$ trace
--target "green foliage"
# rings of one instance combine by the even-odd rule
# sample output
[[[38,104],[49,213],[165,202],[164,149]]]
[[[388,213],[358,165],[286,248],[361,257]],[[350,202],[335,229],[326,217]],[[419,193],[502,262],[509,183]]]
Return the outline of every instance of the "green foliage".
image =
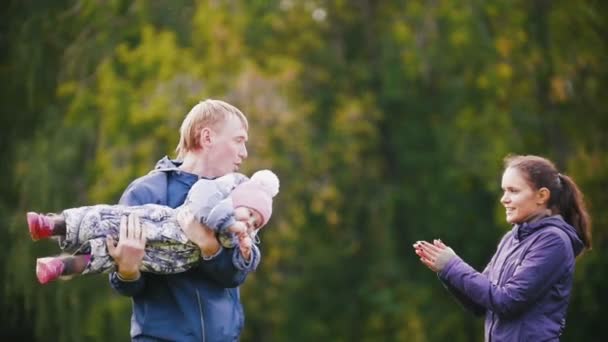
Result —
[[[2,87],[0,150],[8,161],[2,171],[0,214],[2,226],[0,318],[5,336],[20,340],[95,341],[128,340],[130,301],[111,292],[105,275],[39,286],[32,270],[36,258],[58,252],[51,242],[30,242],[23,217],[27,210],[50,211],[93,203],[115,203],[130,180],[146,173],[163,154],[173,154],[182,118],[196,102],[207,97],[224,99],[243,109],[250,121],[249,159],[244,172],[270,167],[281,177],[281,190],[268,231],[262,232],[264,262],[241,289],[247,317],[243,341],[379,341],[466,341],[482,339],[482,322],[461,310],[412,253],[411,244],[418,239],[442,238],[473,266],[482,269],[507,227],[498,200],[502,158],[508,153],[542,154],[556,161],[565,173],[574,177],[587,197],[594,223],[594,250],[579,258],[565,341],[596,340],[605,316],[603,282],[608,281],[606,248],[607,244],[608,118],[603,91],[607,85],[605,4],[595,1],[373,1],[369,0],[279,1],[78,1],[8,1],[3,12],[1,69]]]

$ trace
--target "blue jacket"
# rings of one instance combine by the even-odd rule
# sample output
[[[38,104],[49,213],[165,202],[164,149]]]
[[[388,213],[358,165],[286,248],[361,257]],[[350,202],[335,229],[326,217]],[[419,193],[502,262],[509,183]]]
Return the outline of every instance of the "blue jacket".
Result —
[[[110,285],[120,294],[131,297],[133,302],[133,311],[131,321],[131,336],[134,341],[204,341],[208,342],[237,340],[244,325],[244,314],[239,295],[238,286],[245,281],[247,272],[236,269],[232,263],[233,253],[238,249],[223,249],[218,255],[210,260],[202,260],[198,266],[183,273],[164,275],[143,273],[139,280],[131,282],[121,281],[114,272],[110,274]],[[154,171],[132,182],[121,197],[120,204],[129,205],[137,205],[155,203],[175,208],[183,203],[190,188],[199,178],[195,175],[179,170],[176,163],[166,157],[158,162]]]
[[[485,314],[485,341],[557,341],[565,328],[566,314],[572,286],[576,256],[583,250],[583,243],[572,226],[567,223],[559,215],[542,218],[533,222],[517,225],[503,237],[494,256],[483,272],[479,273],[458,257],[453,257],[438,275],[447,287],[464,306],[477,314]]]

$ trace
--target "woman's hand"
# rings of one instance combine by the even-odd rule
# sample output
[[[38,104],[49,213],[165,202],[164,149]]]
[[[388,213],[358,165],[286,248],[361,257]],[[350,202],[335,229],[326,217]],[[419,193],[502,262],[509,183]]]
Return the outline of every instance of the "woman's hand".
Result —
[[[220,250],[220,245],[215,235],[215,232],[206,226],[197,221],[192,213],[186,208],[179,209],[177,216],[177,220],[182,230],[189,240],[195,243],[200,249],[203,257],[207,257],[214,256]]]
[[[435,239],[433,245],[425,241],[418,241],[413,246],[415,249],[415,253],[419,256],[422,263],[435,272],[440,272],[456,254],[452,249],[441,242],[441,240]]]

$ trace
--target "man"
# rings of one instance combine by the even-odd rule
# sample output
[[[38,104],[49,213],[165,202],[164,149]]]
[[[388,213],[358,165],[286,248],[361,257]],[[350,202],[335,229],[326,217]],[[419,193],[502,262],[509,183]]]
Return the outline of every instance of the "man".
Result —
[[[244,314],[240,301],[238,286],[244,282],[247,274],[233,267],[232,254],[239,249],[222,249],[210,228],[184,230],[190,239],[200,246],[203,258],[198,266],[186,272],[172,275],[159,275],[139,272],[145,245],[145,235],[136,220],[129,219],[129,224],[121,227],[123,236],[116,245],[113,240],[108,239],[108,248],[117,265],[117,271],[110,275],[110,283],[117,292],[133,298],[133,312],[131,322],[131,337],[133,341],[236,341],[244,324]],[[219,100],[206,100],[193,107],[184,120],[181,127],[177,161],[170,160],[166,157],[159,161],[153,171],[131,183],[121,198],[120,205],[138,205],[152,203],[176,207],[182,204],[191,186],[201,177],[212,179],[238,170],[243,160],[247,158],[248,123],[246,117],[234,106]]]

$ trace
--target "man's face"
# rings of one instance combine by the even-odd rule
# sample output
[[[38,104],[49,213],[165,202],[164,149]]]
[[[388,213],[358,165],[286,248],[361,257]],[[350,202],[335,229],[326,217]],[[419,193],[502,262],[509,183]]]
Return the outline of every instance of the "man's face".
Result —
[[[212,171],[210,177],[218,177],[233,172],[238,171],[243,160],[247,158],[247,154],[246,143],[248,139],[248,134],[240,119],[236,116],[230,116],[226,121],[223,126],[214,131],[209,149],[208,160],[208,167]]]

